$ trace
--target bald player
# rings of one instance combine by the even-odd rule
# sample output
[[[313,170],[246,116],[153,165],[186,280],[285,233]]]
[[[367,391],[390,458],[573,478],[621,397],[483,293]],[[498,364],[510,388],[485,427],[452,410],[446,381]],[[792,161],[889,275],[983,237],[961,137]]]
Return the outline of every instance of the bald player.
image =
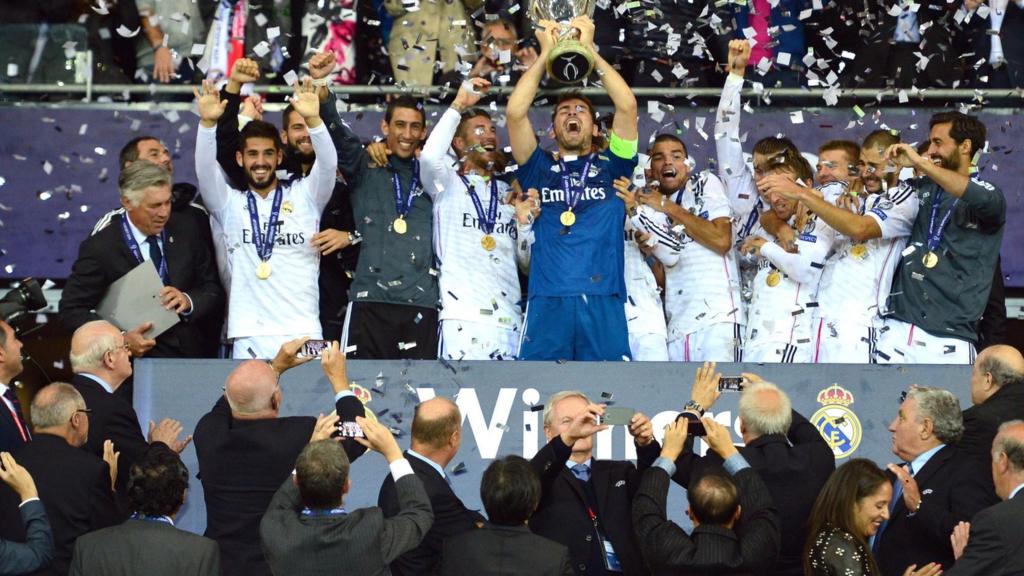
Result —
[[[300,338],[284,343],[271,363],[255,360],[243,362],[228,377],[225,384],[225,393],[199,422],[195,432],[195,442],[207,511],[207,529],[205,535],[219,543],[224,575],[269,576],[271,572],[260,546],[259,523],[275,492],[291,473],[299,453],[311,441],[330,438],[340,423],[354,423],[355,417],[366,415],[362,404],[349,389],[345,360],[336,342],[323,352],[321,360],[323,371],[332,386],[337,416],[279,416],[283,396],[279,379],[284,372],[311,359],[298,357],[298,352],[308,338]],[[366,450],[351,439],[341,439],[351,462]]]
[[[411,448],[404,453],[415,474],[422,482],[429,498],[434,514],[434,522],[418,547],[400,556],[390,566],[393,576],[406,576],[436,573],[441,563],[442,546],[445,539],[475,528],[485,519],[475,511],[467,509],[453,491],[445,469],[454,458],[460,448],[462,435],[461,429],[462,417],[458,406],[448,398],[436,397],[421,403],[416,407],[412,428]],[[378,502],[386,518],[399,515],[400,505],[394,481],[389,474],[381,487]]]
[[[1024,419],[1024,356],[1016,349],[1007,345],[993,345],[980,352],[972,369],[970,386],[972,406],[963,412],[964,432],[959,444],[960,450],[984,465],[990,465],[992,443],[1000,425],[1011,420]]]

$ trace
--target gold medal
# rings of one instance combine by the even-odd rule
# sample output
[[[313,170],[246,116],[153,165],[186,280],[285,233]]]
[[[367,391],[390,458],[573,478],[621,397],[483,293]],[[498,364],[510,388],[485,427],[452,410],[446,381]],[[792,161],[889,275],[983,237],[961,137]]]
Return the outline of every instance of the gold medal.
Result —
[[[781,279],[781,274],[777,270],[773,271],[767,276],[766,281],[767,286],[771,287],[775,287],[780,283]]]
[[[560,216],[560,221],[563,226],[569,227],[573,226],[576,221],[575,215],[571,209],[563,211]]]
[[[493,236],[489,234],[485,234],[481,239],[481,244],[484,249],[489,252],[494,250],[496,246],[496,241]]]
[[[405,234],[407,231],[407,222],[401,217],[399,217],[394,220],[393,225],[393,230],[398,234]]]
[[[264,280],[270,277],[272,272],[271,267],[268,261],[261,261],[256,268],[256,275],[258,279]]]
[[[930,269],[935,267],[937,265],[939,258],[937,254],[933,251],[929,251],[922,257],[922,262],[925,267]]]
[[[287,200],[281,203],[281,211],[286,214],[291,214],[294,208],[292,202]]]
[[[867,254],[867,248],[863,243],[859,243],[854,245],[850,248],[850,255],[859,260],[863,260]]]

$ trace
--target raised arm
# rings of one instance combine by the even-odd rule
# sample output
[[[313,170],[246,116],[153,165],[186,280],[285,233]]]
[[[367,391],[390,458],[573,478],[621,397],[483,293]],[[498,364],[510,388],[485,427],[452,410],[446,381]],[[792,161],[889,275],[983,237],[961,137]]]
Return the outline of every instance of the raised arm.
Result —
[[[214,217],[219,219],[220,212],[227,204],[229,190],[226,180],[217,163],[216,125],[218,121],[225,111],[227,102],[221,99],[214,82],[203,80],[201,91],[194,88],[194,94],[198,102],[200,118],[200,127],[197,133],[197,142],[195,152],[195,164],[198,186],[205,205]]]
[[[638,137],[638,108],[636,99],[631,89],[615,68],[601,57],[594,42],[595,25],[590,17],[583,16],[575,18],[570,25],[580,30],[580,43],[589,48],[594,59],[594,67],[601,79],[605,89],[613,103],[615,112],[613,120],[612,131],[620,138],[626,141],[635,141]]]
[[[335,409],[340,422],[355,422],[357,417],[365,417],[365,408],[360,400],[351,392],[344,353],[340,351],[338,342],[331,342],[330,346],[324,351],[321,357],[322,368],[334,391]],[[351,463],[366,452],[366,448],[351,438],[343,438],[341,442]]]
[[[456,169],[448,152],[461,120],[461,113],[475,105],[490,87],[490,82],[481,78],[475,78],[462,85],[448,110],[444,113],[431,132],[426,141],[419,156],[421,178],[425,191],[433,198],[445,192],[444,188],[453,178]]]
[[[734,207],[736,202],[745,201],[751,205],[757,200],[754,196],[740,200],[736,195],[755,193],[752,175],[744,160],[740,134],[741,99],[740,92],[743,86],[745,69],[750,56],[751,47],[746,40],[734,40],[729,42],[729,73],[724,84],[717,111],[714,133],[718,162],[719,175],[725,183]]]
[[[236,152],[238,148],[240,126],[238,116],[242,101],[240,93],[243,85],[256,82],[260,76],[258,63],[251,59],[243,58],[236,61],[231,71],[229,79],[221,95],[227,104],[224,112],[217,122],[217,156],[218,162],[232,185],[237,188],[243,188],[247,185],[244,171],[238,164],[236,160]]]
[[[291,101],[294,110],[304,118],[316,157],[312,168],[306,180],[318,208],[321,212],[329,201],[334,189],[338,164],[338,156],[332,140],[320,115],[320,98],[311,78],[306,78],[304,82],[295,86],[295,94]]]
[[[524,165],[539,145],[532,124],[529,119],[528,113],[532,105],[545,70],[547,58],[555,42],[555,35],[559,25],[551,20],[543,20],[538,23],[535,33],[541,47],[541,53],[531,66],[523,73],[510,96],[506,108],[509,137],[513,157],[517,164]]]

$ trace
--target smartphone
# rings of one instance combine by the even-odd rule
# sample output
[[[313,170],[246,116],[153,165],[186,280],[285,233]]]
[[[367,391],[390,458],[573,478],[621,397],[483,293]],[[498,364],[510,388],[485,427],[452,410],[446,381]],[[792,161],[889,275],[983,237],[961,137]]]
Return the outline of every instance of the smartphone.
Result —
[[[604,414],[600,419],[598,424],[606,424],[611,426],[620,425],[624,425],[628,426],[636,410],[632,408],[620,407],[606,407]]]
[[[743,392],[745,382],[743,377],[723,377],[719,379],[718,388],[718,392],[729,391]]]
[[[365,435],[358,423],[352,421],[347,422],[338,422],[337,427],[340,436],[344,438],[353,438],[357,437],[361,438],[365,438]]]
[[[692,436],[704,437],[708,435],[707,434],[704,424],[702,421],[687,418],[687,435]]]
[[[298,355],[300,357],[320,357],[325,349],[330,347],[330,341],[324,340],[314,340],[312,339],[305,342],[300,349]]]

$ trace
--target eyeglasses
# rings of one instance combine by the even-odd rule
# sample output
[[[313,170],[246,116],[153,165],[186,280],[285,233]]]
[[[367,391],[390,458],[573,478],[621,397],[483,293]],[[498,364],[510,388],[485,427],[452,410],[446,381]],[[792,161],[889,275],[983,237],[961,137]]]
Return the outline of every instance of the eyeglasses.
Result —
[[[73,420],[74,416],[79,413],[83,413],[88,414],[92,412],[92,410],[87,408],[85,409],[76,409],[69,420],[69,421]]]
[[[899,398],[899,403],[902,404],[906,399],[908,395],[908,391],[905,390],[900,393]]]

